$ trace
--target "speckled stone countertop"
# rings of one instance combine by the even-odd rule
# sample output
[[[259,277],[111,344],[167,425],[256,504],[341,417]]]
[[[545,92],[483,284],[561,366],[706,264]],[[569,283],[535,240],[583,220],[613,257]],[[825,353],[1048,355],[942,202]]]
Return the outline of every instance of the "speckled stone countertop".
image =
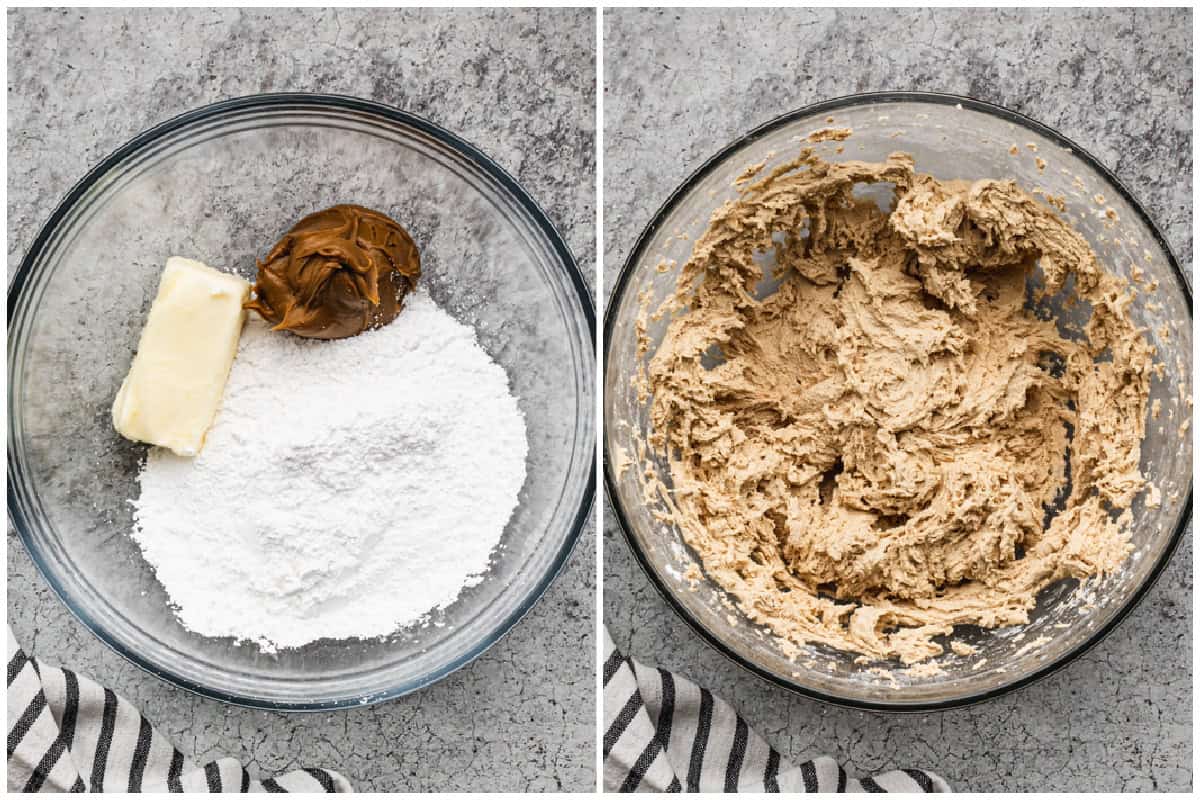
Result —
[[[28,9],[8,13],[8,260],[10,276],[56,203],[102,157],[147,127],[190,109],[233,96],[276,91],[318,91],[371,98],[425,116],[479,146],[522,182],[557,224],[589,277],[594,273],[594,11],[196,10],[69,11]],[[423,692],[373,707],[334,713],[287,715],[236,708],[189,694],[149,676],[106,648],[70,615],[38,573],[10,528],[8,540],[8,620],[17,638],[35,656],[90,675],[132,699],[182,750],[200,760],[232,755],[263,776],[301,765],[340,770],[360,790],[552,790],[594,789],[594,530],[588,528],[563,574],[527,617],[480,659]]]
[[[1192,91],[1191,14],[1189,10],[1025,11],[1013,10],[855,11],[797,10],[608,10],[605,20],[605,286],[609,288],[641,230],[672,189],[707,158],[742,133],[788,110],[837,96],[873,90],[926,90],[963,94],[1007,106],[1048,124],[1088,148],[1145,202],[1190,276],[1192,256]],[[639,660],[681,672],[726,697],[776,747],[795,760],[829,753],[858,775],[906,765],[931,769],[962,791],[1189,791],[1192,783],[1192,546],[1190,532],[1153,590],[1115,633],[1067,668],[1025,689],[977,706],[921,716],[875,714],[834,707],[792,695],[745,672],[704,644],[668,607],[639,570],[609,510],[605,518],[605,618],[617,644]]]

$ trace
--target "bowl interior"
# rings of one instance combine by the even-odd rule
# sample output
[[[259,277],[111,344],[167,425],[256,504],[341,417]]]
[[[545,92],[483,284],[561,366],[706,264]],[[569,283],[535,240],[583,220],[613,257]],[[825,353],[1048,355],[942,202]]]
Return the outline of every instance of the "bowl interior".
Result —
[[[1131,197],[1053,132],[991,107],[954,98],[877,97],[848,99],[797,113],[760,129],[707,164],[667,204],[644,234],[619,280],[607,313],[604,410],[608,484],[632,545],[652,578],[679,610],[731,656],[782,683],[832,700],[883,707],[926,707],[975,699],[1025,680],[1077,652],[1123,613],[1169,555],[1190,507],[1192,444],[1190,427],[1192,340],[1190,293],[1166,245]],[[1146,331],[1165,369],[1162,379],[1152,381],[1151,399],[1161,401],[1161,416],[1148,419],[1141,466],[1163,495],[1161,507],[1147,509],[1143,497],[1134,503],[1134,552],[1121,571],[1099,582],[1063,581],[1044,590],[1028,625],[995,630],[961,626],[955,636],[979,648],[973,657],[948,653],[936,659],[940,674],[915,674],[890,663],[855,664],[853,655],[814,645],[791,660],[762,626],[750,622],[715,583],[704,579],[693,591],[683,576],[691,565],[701,566],[674,526],[654,516],[667,510],[661,501],[645,502],[637,469],[616,470],[613,463],[624,457],[637,463],[640,444],[649,431],[648,402],[640,402],[630,380],[640,364],[634,327],[642,301],[652,310],[674,291],[677,269],[660,272],[655,268],[663,261],[684,264],[714,209],[733,196],[732,181],[749,166],[766,161],[764,173],[794,157],[812,131],[831,127],[853,129],[846,142],[828,141],[813,145],[826,160],[882,160],[895,150],[912,153],[918,170],[945,179],[1014,178],[1028,190],[1041,190],[1065,199],[1067,219],[1087,238],[1108,270],[1141,282],[1131,315]],[[651,358],[670,320],[649,323]],[[649,454],[668,487],[670,470],[658,455]]]
[[[531,605],[566,559],[590,503],[593,489],[592,311],[573,260],[541,211],[505,173],[468,145],[416,118],[361,102],[329,98],[273,97],[236,101],[196,112],[146,133],[87,178],[48,227],[10,291],[9,382],[9,513],[39,566],[75,613],[116,649],[175,682],[235,702],[290,708],[326,707],[368,702],[419,688],[469,660],[498,638]],[[193,635],[178,623],[157,580],[129,535],[136,474],[147,448],[124,440],[112,428],[109,408],[128,366],[167,255],[185,255],[253,279],[256,260],[294,221],[310,211],[346,201],[382,210],[406,225],[422,251],[424,287],[454,317],[473,326],[484,349],[505,369],[527,420],[529,475],[486,578],[424,624],[380,640],[323,641],[268,656],[255,645]]]

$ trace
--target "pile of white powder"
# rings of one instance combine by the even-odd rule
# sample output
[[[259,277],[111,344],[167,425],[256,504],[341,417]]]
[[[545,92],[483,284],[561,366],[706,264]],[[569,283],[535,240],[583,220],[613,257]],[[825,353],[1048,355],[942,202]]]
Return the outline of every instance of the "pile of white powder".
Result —
[[[423,292],[415,292],[393,324],[341,341],[314,341],[272,331],[254,316],[247,322],[219,412],[200,455],[190,460],[153,447],[140,475],[141,495],[135,502],[135,537],[188,629],[207,636],[230,636],[259,643],[266,650],[298,646],[321,638],[380,637],[452,603],[465,587],[478,583],[517,503],[526,473],[527,444],[524,419],[503,370],[478,345],[472,329],[455,321]]]

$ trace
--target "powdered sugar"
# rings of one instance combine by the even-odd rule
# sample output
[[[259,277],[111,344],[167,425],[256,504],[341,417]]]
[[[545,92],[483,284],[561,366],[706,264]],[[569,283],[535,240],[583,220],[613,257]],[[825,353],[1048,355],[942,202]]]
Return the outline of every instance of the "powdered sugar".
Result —
[[[175,605],[182,624],[196,633],[255,641],[267,649],[298,646],[319,638],[382,637],[452,603],[464,588],[479,581],[513,511],[524,479],[527,445],[524,420],[503,371],[479,346],[471,329],[455,321],[421,291],[408,296],[404,310],[391,325],[345,340],[322,342],[272,332],[255,317],[247,322],[219,413],[200,456],[190,460],[153,447],[140,475],[141,495],[135,502],[135,538]]]

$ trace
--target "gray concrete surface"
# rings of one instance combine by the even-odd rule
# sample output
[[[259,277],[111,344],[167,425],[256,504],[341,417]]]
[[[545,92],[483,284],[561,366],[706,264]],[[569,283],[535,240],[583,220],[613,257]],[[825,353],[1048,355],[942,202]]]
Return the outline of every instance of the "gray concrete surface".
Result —
[[[559,226],[589,277],[594,271],[594,18],[592,10],[458,11],[19,10],[8,13],[8,265],[12,272],[51,210],[73,183],[106,154],[142,130],[174,115],[220,99],[259,92],[312,90],[366,97],[423,115],[475,143],[521,180]],[[234,708],[189,694],[150,677],[107,649],[69,614],[39,575],[10,529],[8,540],[8,620],[17,638],[32,654],[90,675],[134,700],[184,751],[202,761],[225,755],[240,758],[262,776],[298,766],[323,766],[341,771],[361,790],[591,790],[594,786],[594,531],[588,528],[567,569],[531,613],[507,637],[470,666],[416,695],[373,707],[338,713],[285,715]]]
[[[677,183],[728,141],[780,113],[831,97],[871,90],[932,90],[969,95],[1008,106],[1049,124],[1090,149],[1142,198],[1190,272],[1192,256],[1192,17],[1188,10],[1031,11],[1001,10],[850,11],[798,10],[626,10],[605,12],[605,286],[609,286],[643,226]],[[971,708],[912,716],[873,714],[833,707],[791,695],[743,671],[708,647],[674,616],[634,563],[610,511],[605,515],[604,613],[616,643],[638,659],[682,672],[728,698],[773,745],[795,760],[830,753],[858,775],[906,765],[933,769],[966,791],[1188,791],[1192,784],[1192,546],[1190,532],[1161,579],[1138,609],[1103,643],[1062,671],[1026,689]]]

